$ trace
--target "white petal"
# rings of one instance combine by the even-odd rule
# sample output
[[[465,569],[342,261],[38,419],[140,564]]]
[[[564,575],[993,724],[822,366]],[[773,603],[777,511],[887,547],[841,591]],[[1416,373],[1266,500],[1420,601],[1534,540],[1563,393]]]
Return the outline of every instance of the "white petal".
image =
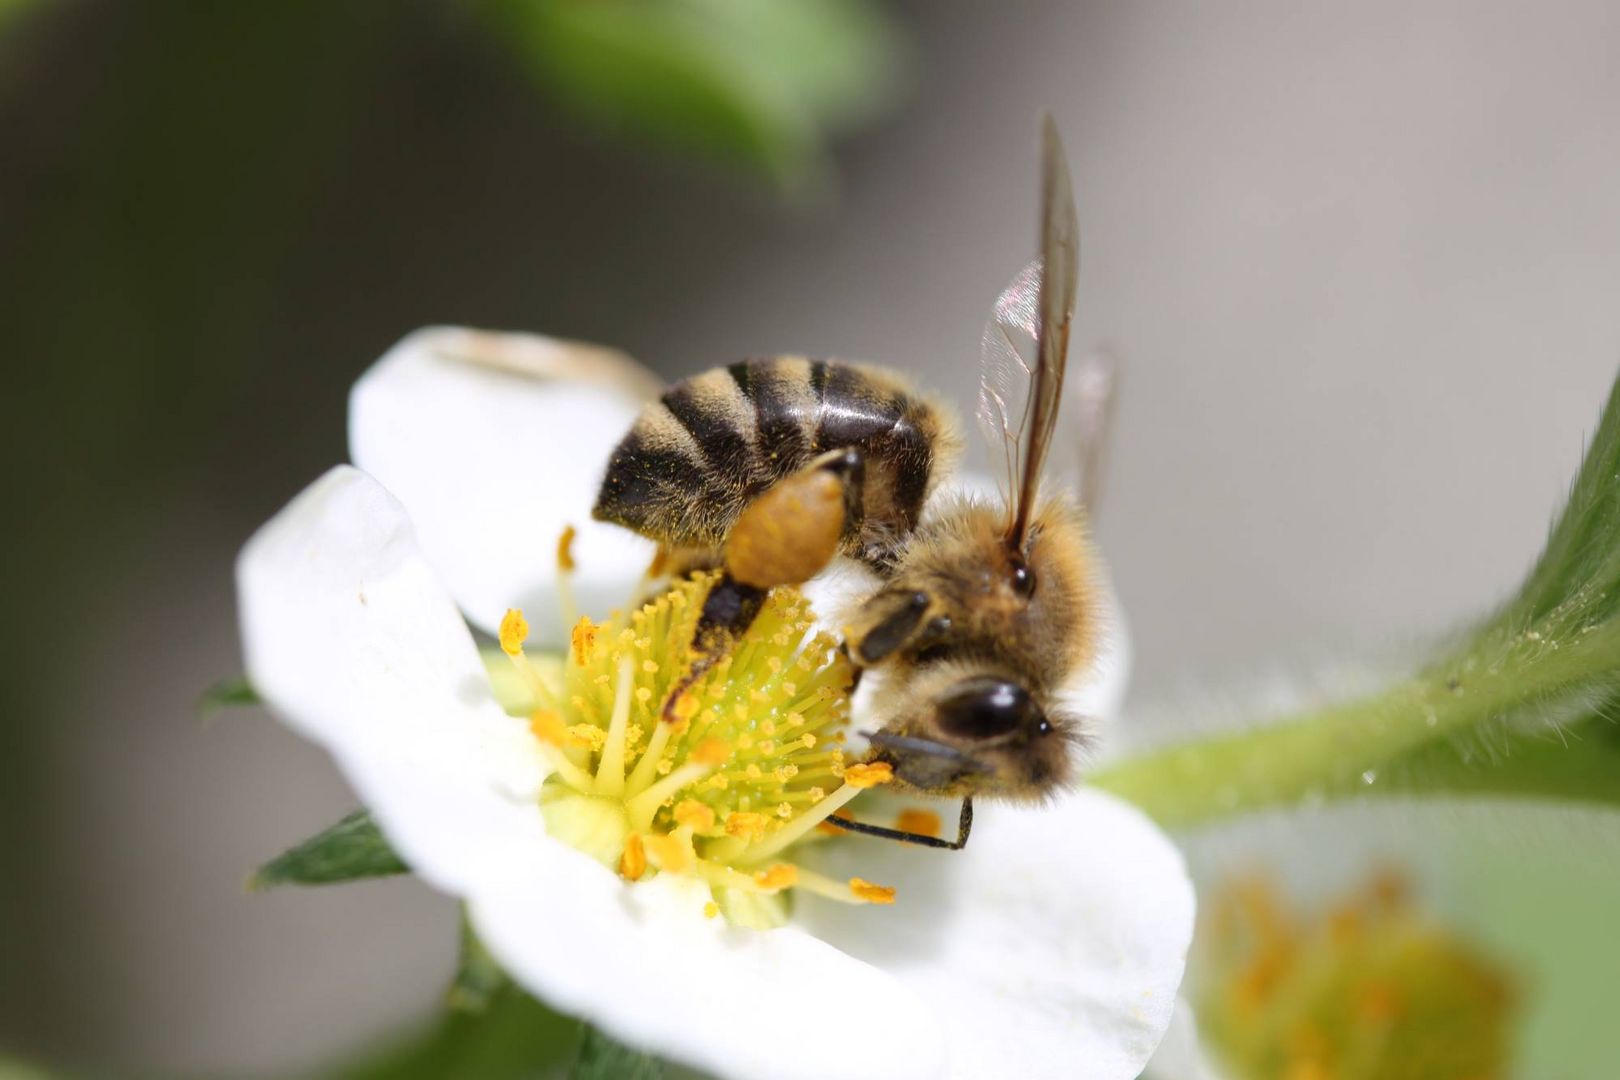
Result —
[[[418,329],[393,347],[355,384],[350,403],[350,439],[352,459],[399,497],[417,523],[422,547],[471,621],[493,633],[507,607],[523,607],[537,644],[567,640],[556,592],[555,547],[566,525],[577,528],[575,586],[581,611],[598,616],[624,606],[652,554],[652,545],[623,529],[595,522],[589,517],[609,455],[637,415],[650,379],[617,353],[529,335],[495,334],[450,327]]]
[[[1194,897],[1181,857],[1163,834],[1137,810],[1099,791],[1081,790],[1046,808],[983,807],[966,851],[947,854],[878,841],[845,840],[826,856],[836,876],[859,876],[898,888],[896,906],[880,910],[806,903],[803,925],[828,941],[893,973],[928,1002],[944,1022],[952,1075],[964,1078],[1003,1076],[1032,1080],[1130,1080],[1138,1075],[1169,1025],[1193,927]]]
[[[1213,1065],[1204,1051],[1199,1039],[1194,1011],[1184,998],[1178,998],[1170,1025],[1163,1039],[1143,1072],[1143,1080],[1223,1080],[1223,1076]]]
[[[483,940],[519,982],[562,1011],[583,1017],[619,1040],[729,1080],[866,1080],[923,1080],[944,1075],[942,1032],[937,1019],[915,992],[891,976],[791,926],[764,932],[739,929],[701,914],[709,890],[690,879],[663,877],[631,886],[573,849],[549,841],[512,876],[470,899],[470,914]]]
[[[469,631],[420,553],[403,507],[370,477],[346,465],[332,470],[305,490],[251,539],[238,559],[237,576],[247,674],[274,712],[304,735],[327,746],[402,857],[429,882],[454,894],[498,870],[508,852],[536,844],[545,835],[534,797],[545,773],[531,735],[495,704]]]

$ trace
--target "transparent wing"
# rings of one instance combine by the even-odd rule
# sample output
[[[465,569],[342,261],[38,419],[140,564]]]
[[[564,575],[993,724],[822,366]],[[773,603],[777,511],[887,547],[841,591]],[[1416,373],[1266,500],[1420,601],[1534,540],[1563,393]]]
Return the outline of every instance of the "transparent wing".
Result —
[[[982,341],[979,418],[992,447],[1000,442],[1006,462],[1004,495],[1009,509],[1006,537],[1011,544],[1021,545],[1038,493],[1042,468],[1053,440],[1062,395],[1078,273],[1078,223],[1063,149],[1051,116],[1044,117],[1042,139],[1040,259],[1025,268],[1002,294]]]
[[[1030,417],[1042,266],[1039,258],[1026,265],[999,295],[981,338],[980,381],[977,420],[996,467],[997,447],[1000,451],[998,485],[1010,516],[1018,488],[1023,447]]]

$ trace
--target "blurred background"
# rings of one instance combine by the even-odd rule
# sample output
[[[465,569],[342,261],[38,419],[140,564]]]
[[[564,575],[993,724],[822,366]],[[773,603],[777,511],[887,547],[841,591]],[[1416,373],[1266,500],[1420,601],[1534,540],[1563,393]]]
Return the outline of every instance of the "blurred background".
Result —
[[[1068,141],[1084,236],[1079,343],[1109,345],[1122,360],[1122,393],[1099,532],[1134,631],[1136,737],[1230,713],[1335,672],[1396,662],[1508,593],[1533,557],[1620,361],[1620,9],[1611,3],[1286,5],[1282,3],[657,2],[4,3],[0,2],[0,345],[7,366],[0,765],[0,1050],[78,1068],[150,1074],[284,1074],[326,1062],[429,1014],[454,954],[454,905],[410,880],[246,896],[248,871],[354,805],[327,758],[253,709],[199,718],[201,691],[239,671],[231,561],[252,530],[345,451],[346,389],[400,335],[428,322],[525,329],[614,344],[669,376],[774,350],[866,358],[914,370],[970,411],[979,332],[995,294],[1033,252],[1036,115],[1051,107]],[[1392,810],[1387,804],[1250,823],[1190,842],[1201,881],[1255,864],[1324,892],[1365,860],[1391,860],[1416,877],[1424,898],[1518,975],[1525,1076],[1608,1077],[1618,1044],[1598,1021],[1619,959],[1569,929],[1611,921],[1620,886],[1589,854],[1608,817],[1475,806]]]

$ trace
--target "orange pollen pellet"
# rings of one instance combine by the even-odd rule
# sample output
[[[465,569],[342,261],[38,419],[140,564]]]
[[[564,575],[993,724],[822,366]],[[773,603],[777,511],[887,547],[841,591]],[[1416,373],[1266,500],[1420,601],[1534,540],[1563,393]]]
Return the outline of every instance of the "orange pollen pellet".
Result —
[[[645,849],[641,836],[632,832],[628,837],[620,860],[619,869],[620,875],[630,881],[638,881],[645,873],[648,866]]]
[[[869,903],[878,904],[890,904],[894,903],[896,893],[895,889],[874,884],[857,877],[850,879],[849,885],[852,892],[857,898]]]
[[[765,870],[755,873],[754,880],[761,888],[775,890],[789,888],[797,884],[799,872],[797,867],[787,863],[777,863]]]
[[[893,779],[893,770],[891,765],[885,762],[848,765],[845,769],[843,777],[845,783],[857,788],[866,789],[888,782]]]
[[[906,808],[897,815],[895,828],[901,831],[929,837],[936,837],[940,835],[942,824],[938,814],[930,810],[919,808]]]
[[[677,825],[689,826],[699,833],[713,830],[716,820],[715,811],[707,805],[694,799],[686,799],[677,804],[672,812]]]
[[[728,835],[739,839],[756,840],[762,837],[766,830],[767,820],[764,815],[756,812],[739,811],[729,814],[725,821],[725,830]]]
[[[690,759],[701,764],[718,765],[723,763],[730,758],[733,748],[722,739],[712,738],[700,742],[691,752]]]

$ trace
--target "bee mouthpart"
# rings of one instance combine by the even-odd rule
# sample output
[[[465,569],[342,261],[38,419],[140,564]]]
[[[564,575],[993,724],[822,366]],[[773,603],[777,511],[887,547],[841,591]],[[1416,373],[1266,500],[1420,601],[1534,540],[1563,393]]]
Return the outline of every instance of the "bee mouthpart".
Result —
[[[878,731],[860,733],[874,746],[946,759],[966,767],[970,771],[987,773],[992,770],[976,757],[960,749],[927,739]]]

